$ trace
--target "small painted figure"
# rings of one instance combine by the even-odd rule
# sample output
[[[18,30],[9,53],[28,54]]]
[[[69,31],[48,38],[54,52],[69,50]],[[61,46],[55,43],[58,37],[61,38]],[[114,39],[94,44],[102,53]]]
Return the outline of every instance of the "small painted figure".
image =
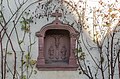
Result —
[[[50,46],[50,48],[48,50],[49,57],[50,59],[54,59],[54,50],[53,46]]]
[[[67,50],[65,46],[62,46],[61,53],[61,59],[64,60],[66,59],[66,56]]]

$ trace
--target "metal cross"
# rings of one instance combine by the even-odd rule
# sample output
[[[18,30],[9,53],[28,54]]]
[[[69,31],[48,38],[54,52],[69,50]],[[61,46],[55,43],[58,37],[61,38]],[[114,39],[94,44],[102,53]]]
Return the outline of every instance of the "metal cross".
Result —
[[[56,20],[58,20],[58,18],[62,16],[62,13],[59,13],[57,9],[56,12],[51,14],[52,17],[56,17],[55,21]]]

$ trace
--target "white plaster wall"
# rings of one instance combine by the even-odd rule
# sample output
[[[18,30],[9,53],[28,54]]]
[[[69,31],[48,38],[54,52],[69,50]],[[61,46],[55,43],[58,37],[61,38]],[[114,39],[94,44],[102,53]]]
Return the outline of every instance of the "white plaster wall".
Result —
[[[82,75],[79,75],[77,71],[40,71],[35,75],[30,78],[33,79],[87,79],[86,76]],[[41,74],[41,75],[40,76],[40,74]]]
[[[33,71],[33,74],[30,79],[88,79],[85,75],[81,74],[79,74],[79,71],[39,71],[35,68],[37,67],[34,67],[34,70],[37,70],[37,72],[35,75]],[[48,20],[47,22],[46,18],[42,19],[40,19],[38,20],[39,19],[34,20],[38,23],[36,24],[31,24],[31,36],[32,42],[36,41],[36,42],[32,48],[31,56],[33,60],[34,59],[37,60],[38,54],[38,39],[35,35],[35,32],[39,31],[41,28],[43,26],[47,24],[52,22],[54,18],[50,18],[49,22]],[[16,37],[15,38],[16,34],[14,33],[13,33],[11,38],[12,40],[12,42],[17,53],[17,69],[19,74],[20,72],[20,64],[21,66],[20,57],[21,53],[19,48],[18,45]],[[92,72],[95,73],[94,68],[94,63],[91,58],[88,54],[87,52],[86,56],[86,61],[88,62],[87,64],[92,68],[93,68]],[[22,45],[23,49],[25,50],[25,54],[27,54],[28,44],[29,46],[29,40],[28,36],[24,38],[26,39],[25,40],[23,44]],[[13,69],[13,55],[9,55],[7,59],[8,65],[12,71]],[[5,3],[5,7],[4,16],[5,14],[7,19],[8,18],[10,17],[7,5],[6,6],[6,1]],[[21,29],[22,28],[17,28],[19,37],[22,39],[23,35],[23,31],[22,33]],[[90,44],[94,46],[94,45],[90,39],[89,37],[90,36],[86,37],[87,34],[84,33],[84,39],[86,39],[87,38]],[[92,52],[93,50],[92,55],[93,55],[98,58],[97,49],[93,49]],[[75,18],[70,15],[67,16],[68,21],[72,23],[72,20]],[[12,79],[12,77],[11,73],[8,72],[7,75],[7,79]],[[13,5],[12,6],[12,2],[14,4],[14,1],[15,0],[12,0],[13,2],[10,1],[11,2],[11,7],[13,7],[13,12],[14,10],[15,7],[16,9],[15,5]],[[29,8],[29,9],[34,11],[36,9],[33,9],[37,6],[35,5]],[[7,37],[4,37],[4,43],[6,43]],[[11,23],[10,22],[9,27],[12,27],[13,23],[12,25],[12,20]],[[9,44],[9,50],[11,53],[11,47]],[[84,52],[86,52],[88,51],[83,47]],[[29,3],[35,0],[30,0],[30,2],[26,4],[30,4]],[[8,31],[9,34],[10,29],[6,30]],[[20,24],[18,24],[18,27],[19,27]],[[60,18],[61,20],[64,18]],[[118,74],[117,72],[116,74]]]
[[[35,75],[33,71],[33,74],[30,79],[84,79],[82,78],[87,79],[86,76],[82,75],[79,74],[79,71],[39,71],[35,68],[37,67],[34,67],[34,70],[38,71],[37,72]],[[34,59],[37,60],[38,54],[38,39],[35,35],[35,31],[36,32],[40,30],[42,26],[47,25],[45,24],[50,23],[52,22],[54,18],[50,18],[49,22],[48,20],[47,22],[46,18],[42,19],[36,19],[37,24],[31,24],[31,38],[32,42],[36,41],[36,42],[32,48],[31,56],[33,60]],[[13,45],[17,54],[17,72],[20,73],[20,68],[21,64],[20,57],[21,59],[21,54],[17,41],[16,34],[14,33],[15,31],[11,34],[13,35],[11,37]],[[13,64],[14,60],[14,55],[12,54],[13,55],[8,55],[7,60],[8,66],[13,73],[14,67],[13,69],[14,65],[14,62]],[[22,43],[22,47],[25,51],[24,55],[27,54],[28,44],[29,46],[29,40],[28,35],[27,33],[23,44]],[[8,2],[4,1],[4,5],[5,3],[4,8],[5,6],[4,12],[5,18],[8,19],[12,16],[11,15],[7,5],[7,3]],[[17,25],[18,29],[17,27],[18,34],[20,39],[22,39],[24,33],[21,31],[20,24]],[[14,3],[14,0],[10,1],[10,5],[12,8],[13,13],[16,9],[16,7]],[[12,27],[8,29],[7,30],[8,34],[10,33],[11,29],[13,26],[12,19],[11,21],[8,25],[7,27]],[[12,73],[11,75],[10,71],[8,71],[7,74],[6,79],[12,79]],[[6,43],[8,38],[6,37],[5,36],[3,41],[5,45]],[[34,5],[28,9],[33,10],[34,10],[35,7],[36,9],[36,5]],[[12,53],[11,47],[9,44],[8,51]],[[26,4],[28,4],[32,2],[32,0],[31,0]],[[19,3],[16,0],[17,4]],[[22,3],[23,0],[21,0]],[[26,74],[26,72],[23,73]],[[6,69],[9,70],[8,68]],[[69,16],[68,18],[70,18]],[[5,46],[4,47],[5,49]]]

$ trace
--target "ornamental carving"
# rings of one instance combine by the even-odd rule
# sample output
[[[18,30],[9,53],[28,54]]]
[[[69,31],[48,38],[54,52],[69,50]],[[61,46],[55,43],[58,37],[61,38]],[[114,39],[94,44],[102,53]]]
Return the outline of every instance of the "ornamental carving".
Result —
[[[68,34],[70,33],[67,31],[61,30],[57,30],[56,34],[51,33],[56,31],[54,30],[48,30],[45,37],[45,54],[46,52],[45,56],[45,60],[46,64],[50,63],[49,64],[55,63],[54,64],[62,63],[66,63],[67,65],[68,61],[69,52],[70,46],[69,48],[70,44],[70,40]],[[63,33],[65,34],[62,34]]]
[[[76,70],[78,66],[77,63],[74,52],[72,51],[75,50],[76,42],[77,36],[78,38],[78,33],[73,27],[66,24],[63,24],[58,18],[62,16],[57,10],[56,12],[51,15],[57,18],[55,20],[51,23],[44,26],[39,30],[41,31],[36,32],[36,36],[38,37],[38,55],[36,68],[37,66],[38,70]]]

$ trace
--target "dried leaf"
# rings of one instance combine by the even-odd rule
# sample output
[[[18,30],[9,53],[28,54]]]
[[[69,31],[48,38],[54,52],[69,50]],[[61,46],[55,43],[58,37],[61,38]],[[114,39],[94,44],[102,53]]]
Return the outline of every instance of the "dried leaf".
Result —
[[[106,21],[106,26],[109,27],[111,26],[111,23],[107,23]]]
[[[111,16],[112,18],[116,18],[114,17],[117,15],[113,14]]]
[[[12,52],[7,52],[8,55],[12,55]]]
[[[34,74],[37,74],[37,72],[38,71],[34,70]]]
[[[107,11],[112,12],[112,8],[108,8],[110,9]]]

